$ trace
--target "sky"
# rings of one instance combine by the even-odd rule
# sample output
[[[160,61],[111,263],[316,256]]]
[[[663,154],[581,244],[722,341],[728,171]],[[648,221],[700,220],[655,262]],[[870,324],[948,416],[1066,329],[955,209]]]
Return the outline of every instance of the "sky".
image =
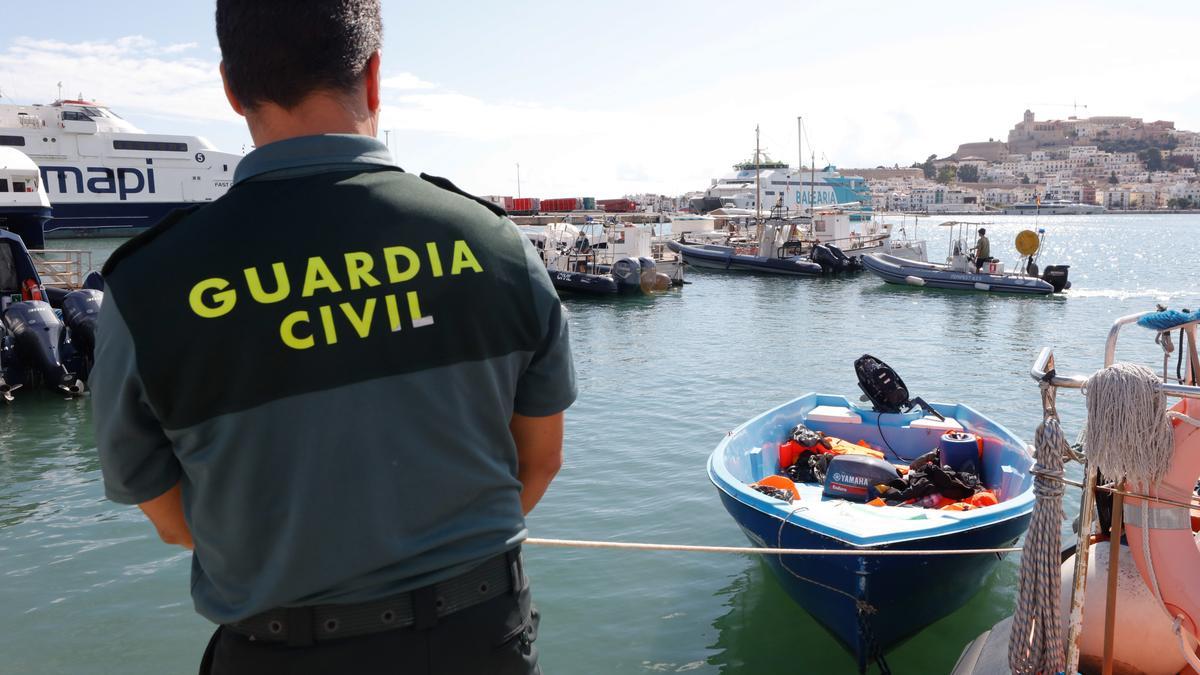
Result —
[[[805,118],[804,161],[815,151],[816,164],[860,168],[911,164],[933,154],[948,156],[960,143],[1005,138],[1027,107],[1041,119],[1120,114],[1173,121],[1182,129],[1200,130],[1200,52],[1193,37],[1200,22],[1200,1],[1164,0],[1151,3],[1005,0],[1001,2],[759,0],[753,3],[701,0],[658,2],[653,0],[457,2],[420,3],[385,0],[383,134],[402,168],[447,177],[475,194],[516,195],[519,169],[521,195],[542,197],[591,196],[602,198],[646,192],[674,195],[702,189],[753,153],[756,125],[770,156],[797,163],[797,117]],[[0,26],[0,95],[4,103],[50,103],[59,93],[101,101],[147,132],[203,135],[224,151],[252,149],[243,121],[226,105],[219,77],[212,0],[125,0],[114,2],[59,0],[52,12],[6,11]]]

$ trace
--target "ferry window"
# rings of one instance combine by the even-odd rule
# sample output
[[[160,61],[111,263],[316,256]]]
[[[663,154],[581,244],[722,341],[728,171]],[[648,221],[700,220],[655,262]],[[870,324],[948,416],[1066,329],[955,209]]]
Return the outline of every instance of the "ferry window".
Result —
[[[8,185],[8,181],[5,179],[0,179],[0,193],[7,193],[9,190]]]
[[[83,113],[75,111],[64,111],[61,118],[65,121],[81,121],[86,122],[92,120],[89,116]]]
[[[93,117],[103,117],[104,115],[103,111],[99,109],[92,107],[85,107],[84,109],[87,113]]]
[[[15,192],[22,193],[26,191],[26,183],[23,181],[16,181],[14,180],[12,184],[12,191]]]
[[[112,142],[115,150],[132,150],[166,152],[188,152],[188,147],[186,143],[161,142],[122,140],[116,140]]]
[[[25,146],[26,142],[24,136],[16,136],[0,135],[0,146]]]

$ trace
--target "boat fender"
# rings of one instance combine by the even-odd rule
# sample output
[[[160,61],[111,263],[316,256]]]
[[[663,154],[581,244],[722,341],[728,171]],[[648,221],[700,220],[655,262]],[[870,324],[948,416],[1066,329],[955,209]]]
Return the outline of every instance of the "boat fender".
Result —
[[[917,286],[925,286],[926,284],[925,280],[919,277],[910,275],[905,277],[905,281],[908,285]]]
[[[1197,581],[1196,570],[1200,568],[1200,552],[1194,539],[1189,509],[1160,502],[1144,502],[1134,497],[1127,497],[1124,506],[1124,520],[1134,560],[1148,588],[1155,591],[1155,584],[1170,617],[1183,616],[1182,627],[1195,635],[1200,625],[1200,585]],[[1191,499],[1200,473],[1200,428],[1176,418],[1173,423],[1173,455],[1167,472],[1160,482],[1149,486],[1134,482],[1126,482],[1126,490],[1167,499],[1187,501]],[[1171,410],[1200,419],[1200,401],[1184,399]],[[1147,561],[1146,547],[1150,554]]]
[[[648,294],[654,292],[656,283],[657,271],[656,263],[652,258],[646,257],[639,257],[638,261],[641,267],[640,282],[642,292]]]
[[[612,265],[611,274],[618,287],[618,292],[622,294],[629,294],[641,292],[641,265],[636,259],[627,257],[618,260]]]
[[[982,283],[974,283],[974,289],[982,291],[990,291],[990,285]]]
[[[664,273],[658,273],[655,275],[653,289],[656,292],[663,292],[669,290],[673,284],[671,277]]]

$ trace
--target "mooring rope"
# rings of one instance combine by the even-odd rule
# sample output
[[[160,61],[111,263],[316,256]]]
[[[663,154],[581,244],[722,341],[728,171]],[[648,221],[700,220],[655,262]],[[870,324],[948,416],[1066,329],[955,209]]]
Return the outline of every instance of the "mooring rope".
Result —
[[[913,556],[992,554],[999,554],[1021,552],[1023,548],[1015,547],[968,549],[924,550],[866,549],[803,549],[661,544],[608,541],[552,539],[544,538],[529,538],[524,541],[525,545],[562,548],[608,549],[627,550],[709,553],[753,555],[800,555],[823,556]]]
[[[1018,601],[1013,617],[1008,658],[1010,668],[1015,675],[1033,675],[1037,673],[1057,673],[1064,670],[1066,661],[1061,634],[1059,602],[1060,582],[1061,527],[1064,516],[1062,501],[1064,490],[1062,480],[1064,455],[1070,448],[1056,416],[1050,413],[1036,432],[1036,471],[1034,486],[1036,500],[1022,555]]]

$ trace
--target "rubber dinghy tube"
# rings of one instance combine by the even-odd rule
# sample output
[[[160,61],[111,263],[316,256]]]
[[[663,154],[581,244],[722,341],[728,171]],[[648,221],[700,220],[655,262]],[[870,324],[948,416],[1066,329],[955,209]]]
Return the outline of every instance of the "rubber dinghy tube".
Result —
[[[925,280],[919,277],[910,275],[905,277],[906,284],[914,286],[925,286],[926,284]]]

